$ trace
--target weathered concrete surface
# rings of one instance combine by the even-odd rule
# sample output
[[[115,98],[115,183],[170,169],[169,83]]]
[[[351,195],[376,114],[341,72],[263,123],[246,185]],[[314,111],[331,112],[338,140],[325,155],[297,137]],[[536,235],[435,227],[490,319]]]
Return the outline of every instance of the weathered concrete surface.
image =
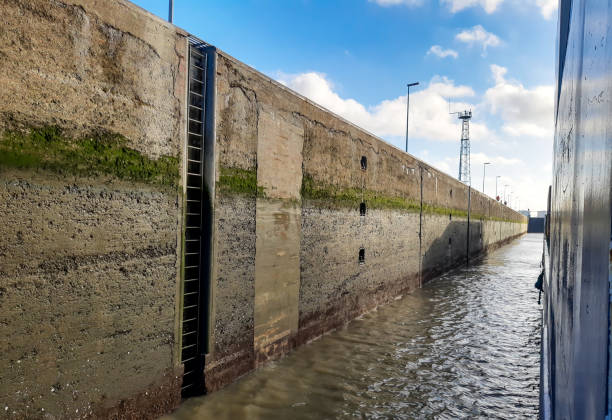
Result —
[[[300,120],[294,116],[276,112],[276,108],[262,107],[258,114],[257,184],[263,188],[263,196],[257,197],[257,211],[256,224],[257,236],[255,294],[255,324],[254,328],[256,360],[258,362],[285,352],[290,348],[290,340],[297,334],[299,313],[301,209],[299,204],[302,181],[302,165],[303,127]]]
[[[94,179],[83,177],[69,170],[52,172],[38,168],[14,169],[20,163],[4,159],[8,166],[0,166],[0,320],[0,402],[3,414],[18,418],[153,417],[170,410],[179,403],[182,369],[178,362],[177,343],[181,201],[176,187],[124,181],[111,173]],[[186,34],[125,1],[73,0],[1,0],[0,43],[0,142],[7,142],[7,130],[27,131],[52,126],[60,127],[67,142],[86,136],[96,139],[105,134],[121,135],[130,149],[150,159],[181,156],[184,145]]]
[[[179,384],[180,368],[172,369],[175,320],[175,297],[177,270],[176,241],[176,198],[163,192],[114,182],[68,180],[51,175],[2,171],[0,183],[0,216],[10,222],[0,226],[1,245],[0,296],[2,334],[0,338],[0,352],[3,356],[1,394],[2,405],[19,417],[36,417],[43,412],[55,417],[92,413],[111,408],[145,390],[153,393],[158,382],[170,392],[159,402],[141,396],[137,411],[147,412],[149,404],[158,404],[170,409],[178,400],[178,394],[171,391],[170,384]]]
[[[300,342],[305,342],[343,324],[375,306],[418,287],[418,230],[418,214],[407,212],[393,212],[385,210],[369,210],[365,217],[360,216],[359,209],[332,210],[306,204],[302,209],[303,231],[301,247],[302,270],[300,290]],[[365,250],[365,264],[359,264],[359,250],[362,246]]]
[[[290,348],[290,340],[296,335],[298,328],[299,289],[300,285],[300,256],[301,210],[298,206],[278,200],[274,201],[258,198],[257,209],[257,242],[256,259],[254,344],[257,364],[286,351]]]
[[[214,325],[212,336],[214,340],[212,353],[207,357],[205,378],[207,390],[214,391],[254,367],[253,335],[254,321],[255,256],[256,242],[255,220],[256,206],[256,196],[236,195],[218,193],[215,208],[216,241],[215,250],[215,272],[213,306],[212,310]]]
[[[231,73],[224,77],[217,77],[216,124],[217,142],[216,146],[218,186],[215,197],[215,233],[214,244],[215,253],[213,266],[214,274],[212,285],[213,302],[211,314],[214,327],[209,339],[212,344],[212,352],[206,356],[205,374],[206,390],[211,391],[217,390],[255,367],[254,346],[254,325],[257,191],[256,186],[257,150],[258,146],[257,133],[258,108],[255,93],[239,83],[243,76],[237,73]],[[240,171],[241,179],[250,177],[255,180],[255,188],[249,189],[249,184],[239,191],[232,190],[232,184],[222,186],[223,168],[230,168]],[[218,65],[218,74],[226,70]],[[233,180],[230,173],[227,178]]]
[[[2,24],[0,35],[0,128],[7,128],[58,125],[77,136],[101,130],[122,134],[129,140],[132,147],[150,156],[178,155],[184,130],[185,55],[186,47],[185,34],[126,1],[74,0],[1,0]]]
[[[219,174],[216,207],[230,222],[216,228],[224,233],[216,238],[219,247],[230,238],[245,237],[239,226],[249,226],[247,243],[255,245],[255,274],[240,262],[218,254],[216,271],[231,270],[231,278],[217,276],[216,287],[231,290],[255,303],[235,308],[234,319],[245,319],[241,328],[234,321],[232,329],[222,328],[230,314],[218,312],[223,307],[233,307],[231,293],[215,294],[215,329],[211,338],[215,343],[215,352],[207,360],[208,390],[217,389],[268,358],[279,356],[295,346],[309,341],[371,309],[415,288],[435,275],[466,261],[468,252],[468,201],[471,205],[470,253],[473,257],[525,231],[524,217],[404,153],[312,103],[223,53],[219,53],[217,63],[217,141]],[[233,207],[230,196],[245,206],[257,202],[255,214]],[[364,248],[366,262],[359,264],[359,251]],[[366,207],[366,216],[359,215],[362,201]],[[361,167],[362,157],[367,158],[367,169]],[[239,343],[240,349],[224,343]]]

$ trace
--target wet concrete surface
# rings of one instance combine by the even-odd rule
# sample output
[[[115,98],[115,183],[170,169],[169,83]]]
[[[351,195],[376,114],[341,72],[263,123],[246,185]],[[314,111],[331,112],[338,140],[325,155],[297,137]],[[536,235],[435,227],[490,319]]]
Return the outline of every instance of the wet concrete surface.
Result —
[[[283,359],[269,364],[216,393],[187,400],[168,419],[240,418],[293,419],[350,418],[537,418],[538,408],[540,318],[537,291],[533,286],[539,273],[542,245],[542,234],[529,234],[468,266],[446,274],[430,282],[412,294],[357,319],[344,328],[296,350]]]

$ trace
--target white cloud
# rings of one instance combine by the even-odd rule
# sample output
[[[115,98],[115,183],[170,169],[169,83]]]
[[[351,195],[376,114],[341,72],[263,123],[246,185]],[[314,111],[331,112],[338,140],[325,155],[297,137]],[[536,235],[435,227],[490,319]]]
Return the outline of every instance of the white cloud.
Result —
[[[516,209],[545,210],[547,193],[551,180],[550,172],[545,173],[541,171],[534,172],[531,167],[529,171],[524,170],[520,171],[509,172],[499,180],[497,187],[498,194],[503,200],[505,192],[505,198],[509,200],[509,205]],[[495,177],[490,177],[488,171],[486,183],[487,193],[492,197],[495,193]]]
[[[458,53],[455,51],[451,49],[444,49],[440,46],[438,45],[433,45],[429,50],[426,55],[432,55],[430,54],[436,55],[436,56],[441,58],[445,58],[450,56],[454,58],[458,58]]]
[[[493,65],[490,66],[491,73],[492,71],[493,78],[496,84],[500,84],[505,82],[505,76],[507,72],[507,68],[493,64]]]
[[[486,13],[490,14],[496,11],[499,6],[504,0],[441,0],[441,4],[447,4],[451,12],[454,13],[458,12],[466,8],[479,6],[483,8]]]
[[[524,169],[524,163],[520,158],[512,156],[508,157],[497,154],[489,154],[482,152],[477,152],[473,151],[470,153],[471,173],[472,185],[480,190],[482,185],[483,164],[488,162],[487,172],[489,179],[493,174],[500,173],[518,173]],[[456,157],[452,157],[437,161],[434,165],[440,165],[439,169],[443,170],[453,176],[457,176],[459,155],[459,149],[457,149]],[[493,175],[493,181],[496,175]]]
[[[491,14],[499,10],[500,6],[504,3],[512,4],[515,8],[528,11],[530,7],[535,6],[539,8],[542,15],[545,19],[550,19],[558,7],[559,0],[530,0],[440,0],[440,4],[446,5],[451,13],[456,13],[471,7],[481,7],[487,14]],[[407,6],[419,6],[423,4],[425,0],[368,0],[383,7],[398,6],[404,5]]]
[[[497,193],[500,197],[509,199],[509,203],[514,208],[538,210],[545,209],[547,189],[550,184],[551,164],[545,164],[535,167],[518,155],[521,151],[516,151],[514,155],[503,156],[495,154],[489,154],[478,152],[471,152],[471,187],[485,193],[493,199]],[[444,157],[435,156],[427,157],[427,161],[436,168],[456,178],[458,174],[458,149],[456,154]],[[486,175],[483,192],[483,166],[484,162],[490,162],[486,169]],[[551,156],[543,156],[539,159],[543,161],[549,160]]]
[[[379,5],[384,7],[402,5],[414,6],[418,6],[422,4],[424,0],[370,0],[368,1],[373,2]]]
[[[553,13],[557,10],[559,2],[559,0],[536,0],[536,4],[540,7],[542,15],[545,17],[543,18],[550,19],[553,15]]]
[[[521,160],[517,158],[510,158],[498,155],[499,156],[491,156],[484,153],[477,152],[470,155],[471,163],[481,167],[486,161],[493,165],[498,166],[513,166],[522,164]]]
[[[491,114],[499,116],[504,123],[502,127],[503,131],[510,136],[528,136],[552,139],[553,133],[554,87],[551,85],[537,86],[531,89],[525,88],[520,82],[506,79],[507,68],[492,64],[490,68],[496,85],[487,90],[484,96],[484,106],[488,107]]]
[[[523,10],[528,10],[530,6],[534,5],[538,7],[543,17],[549,20],[557,9],[559,0],[535,0],[535,5],[533,0],[440,0],[440,3],[448,5],[449,9],[452,13],[456,13],[467,8],[474,7],[482,7],[486,13],[491,14],[497,11],[503,2],[512,4],[515,8]]]
[[[457,176],[457,166],[455,163],[456,159],[446,158],[444,159],[431,161],[430,164],[435,168],[453,177]]]
[[[481,45],[484,53],[488,47],[492,47],[499,46],[501,43],[500,39],[494,34],[487,31],[480,25],[477,25],[472,28],[464,30],[457,34],[455,38],[459,41],[465,43],[469,45]]]
[[[310,72],[293,75],[278,75],[282,83],[326,108],[378,136],[401,136],[405,135],[406,95],[382,101],[374,106],[366,107],[354,99],[344,98],[334,91],[333,84],[321,73]],[[449,115],[447,99],[456,99],[452,106],[456,109],[472,109],[474,105],[458,100],[475,96],[472,87],[461,85],[455,85],[453,81],[443,77],[435,76],[423,89],[410,91],[410,132],[412,137],[436,141],[458,141],[460,134],[456,116]],[[471,123],[471,134],[476,140],[494,139],[494,134],[482,123]]]

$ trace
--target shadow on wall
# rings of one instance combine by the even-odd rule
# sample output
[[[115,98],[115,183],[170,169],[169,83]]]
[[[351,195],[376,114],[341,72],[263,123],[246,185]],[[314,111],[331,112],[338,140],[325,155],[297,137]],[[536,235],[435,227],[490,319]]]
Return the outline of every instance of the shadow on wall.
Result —
[[[421,274],[423,283],[438,276],[451,269],[463,265],[468,261],[467,256],[468,246],[470,250],[470,258],[476,257],[484,251],[483,238],[485,235],[484,224],[479,220],[469,222],[465,221],[456,221],[449,223],[443,233],[432,242],[426,250],[422,251]],[[468,244],[468,226],[470,236]]]

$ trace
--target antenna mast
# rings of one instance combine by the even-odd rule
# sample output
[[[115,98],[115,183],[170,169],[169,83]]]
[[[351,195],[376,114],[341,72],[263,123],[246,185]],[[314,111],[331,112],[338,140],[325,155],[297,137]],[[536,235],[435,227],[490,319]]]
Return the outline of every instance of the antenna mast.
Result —
[[[467,185],[471,185],[470,156],[469,122],[472,117],[472,111],[468,111],[458,112],[458,117],[462,122],[461,146],[460,151],[459,174],[459,180]]]
[[[472,117],[472,110],[466,110],[462,112],[451,112],[450,100],[448,101],[449,107],[449,114],[457,114],[462,123],[461,145],[460,152],[459,173],[458,180],[468,185],[471,185],[470,155],[469,121]]]

